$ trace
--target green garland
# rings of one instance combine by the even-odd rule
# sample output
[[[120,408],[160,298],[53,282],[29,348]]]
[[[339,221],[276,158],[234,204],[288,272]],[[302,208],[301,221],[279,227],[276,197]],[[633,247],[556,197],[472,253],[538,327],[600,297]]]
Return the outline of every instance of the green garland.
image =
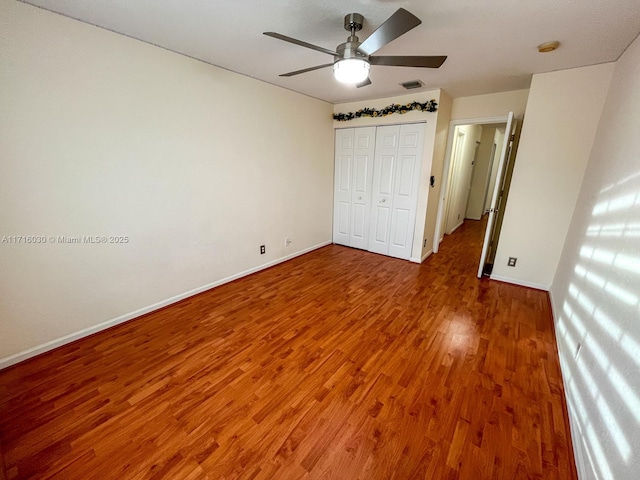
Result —
[[[356,118],[367,117],[381,117],[397,113],[404,114],[410,111],[420,111],[433,112],[437,111],[437,102],[433,99],[424,103],[414,102],[403,105],[397,104],[390,105],[380,110],[378,110],[371,108],[366,108],[356,111],[358,112],[338,113],[333,115],[333,119],[339,121],[348,121]]]

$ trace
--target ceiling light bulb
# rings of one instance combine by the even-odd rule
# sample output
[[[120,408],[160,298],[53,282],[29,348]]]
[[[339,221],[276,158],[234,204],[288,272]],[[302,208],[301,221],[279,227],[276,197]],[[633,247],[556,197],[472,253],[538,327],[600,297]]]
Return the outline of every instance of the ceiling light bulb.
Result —
[[[341,59],[333,65],[334,77],[340,82],[354,84],[362,82],[368,78],[370,69],[370,65],[366,60],[358,58]]]

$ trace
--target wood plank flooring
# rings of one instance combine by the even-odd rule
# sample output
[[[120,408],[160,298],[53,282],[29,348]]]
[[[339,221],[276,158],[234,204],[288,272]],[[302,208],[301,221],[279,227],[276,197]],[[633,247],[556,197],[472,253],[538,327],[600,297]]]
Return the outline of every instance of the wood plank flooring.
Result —
[[[117,479],[553,479],[576,478],[548,297],[544,292],[475,278],[484,222],[468,221],[442,244],[441,252],[420,265],[338,246],[329,246],[61,348],[0,372],[0,443],[3,455],[0,478]]]

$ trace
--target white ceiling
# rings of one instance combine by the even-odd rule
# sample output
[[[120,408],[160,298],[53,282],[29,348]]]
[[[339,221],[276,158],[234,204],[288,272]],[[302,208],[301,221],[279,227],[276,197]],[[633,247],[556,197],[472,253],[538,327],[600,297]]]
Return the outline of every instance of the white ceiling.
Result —
[[[615,61],[640,32],[640,0],[269,0],[29,0],[28,3],[156,45],[218,66],[333,103],[379,98],[408,93],[398,83],[419,79],[426,85],[422,89],[443,88],[454,97],[465,96],[528,88],[532,74]],[[287,78],[278,74],[334,61],[331,56],[265,36],[261,32],[273,31],[333,50],[347,39],[348,32],[343,29],[343,17],[352,11],[364,15],[365,25],[359,35],[361,41],[401,6],[423,20],[422,24],[375,53],[381,55],[449,55],[441,69],[373,66],[371,72],[372,85],[358,89],[340,84],[333,79],[331,67]],[[561,47],[555,52],[543,55],[537,52],[537,44],[554,40],[561,41]]]

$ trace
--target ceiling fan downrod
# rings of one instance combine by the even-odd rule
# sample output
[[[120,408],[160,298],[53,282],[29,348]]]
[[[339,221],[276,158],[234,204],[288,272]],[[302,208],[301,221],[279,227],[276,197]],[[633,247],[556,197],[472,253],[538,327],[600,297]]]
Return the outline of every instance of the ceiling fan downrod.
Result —
[[[362,58],[367,56],[357,50],[360,45],[359,39],[355,34],[362,29],[364,20],[363,15],[356,13],[346,14],[344,18],[344,29],[350,32],[350,36],[345,43],[338,46],[336,50],[340,56],[335,58],[336,60],[343,59],[355,58],[357,57]]]

